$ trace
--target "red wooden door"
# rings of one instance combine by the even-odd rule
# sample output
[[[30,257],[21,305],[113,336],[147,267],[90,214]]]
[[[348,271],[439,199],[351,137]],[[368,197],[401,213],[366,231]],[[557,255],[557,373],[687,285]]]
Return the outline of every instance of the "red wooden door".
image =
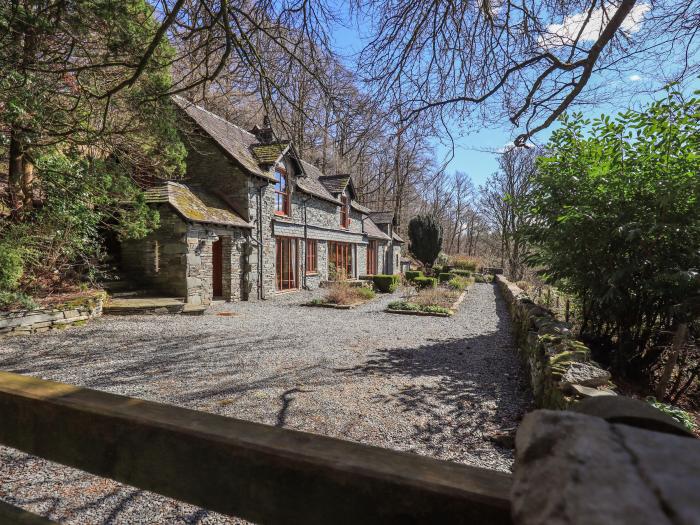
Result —
[[[223,295],[222,270],[223,265],[222,246],[221,240],[219,239],[212,244],[212,262],[213,270],[212,274],[213,284],[213,297],[219,297]]]

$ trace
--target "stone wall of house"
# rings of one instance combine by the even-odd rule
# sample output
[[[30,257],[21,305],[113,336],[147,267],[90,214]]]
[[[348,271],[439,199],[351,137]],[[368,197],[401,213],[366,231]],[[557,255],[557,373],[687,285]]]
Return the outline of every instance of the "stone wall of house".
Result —
[[[400,262],[401,256],[401,245],[392,242],[392,250],[391,248],[392,253],[391,262],[390,273],[397,274],[401,273],[401,266]]]
[[[377,254],[378,259],[377,264],[377,274],[384,274],[386,265],[386,252],[388,248],[388,243],[384,242],[378,243]]]
[[[187,256],[188,252],[187,239],[188,224],[167,204],[157,206],[160,216],[160,227],[151,233],[143,239],[124,241],[121,246],[121,266],[125,279],[149,290],[176,297],[187,297]]]
[[[512,318],[512,325],[520,353],[530,376],[530,382],[537,406],[542,408],[559,409],[567,408],[582,398],[614,394],[609,372],[605,371],[592,361],[589,349],[574,337],[568,324],[557,321],[551,312],[535,304],[524,291],[500,275],[496,275],[496,281],[509,307]]]
[[[0,312],[0,337],[11,335],[18,335],[42,332],[65,328],[71,325],[84,323],[102,314],[102,308],[105,295],[102,291],[88,297],[71,301],[64,305],[43,309]]]
[[[275,262],[276,248],[272,222],[274,215],[274,188],[271,184],[267,184],[262,181],[251,178],[249,184],[250,220],[254,227],[251,233],[252,239],[252,252],[250,256],[251,275],[251,289],[248,300],[265,299],[270,299],[274,297],[275,289]],[[258,186],[262,186],[261,207],[261,224],[258,223]],[[262,281],[260,281],[260,273],[258,253],[262,252]]]
[[[209,305],[213,298],[213,270],[212,249],[213,243],[219,239],[222,241],[222,289],[223,299],[229,301],[237,301],[242,299],[245,291],[243,277],[247,258],[244,246],[247,242],[244,230],[195,223],[188,226],[186,246],[187,250],[186,258],[187,264],[186,280],[187,286],[186,302],[190,304],[199,305]]]
[[[367,244],[357,244],[356,247],[357,260],[356,265],[356,277],[362,276],[367,274]]]
[[[199,184],[210,192],[221,198],[246,220],[250,220],[249,191],[249,178],[240,167],[228,158],[211,138],[203,136],[191,135],[184,140],[187,150],[187,169],[185,182]]]

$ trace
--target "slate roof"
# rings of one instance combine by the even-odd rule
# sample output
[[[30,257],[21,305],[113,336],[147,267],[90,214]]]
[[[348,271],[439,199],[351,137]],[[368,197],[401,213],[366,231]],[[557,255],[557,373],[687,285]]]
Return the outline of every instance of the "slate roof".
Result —
[[[252,134],[201,107],[194,104],[179,96],[173,96],[173,102],[179,107],[220,146],[228,155],[250,173],[256,176],[270,180],[274,180],[273,175],[261,169],[258,161],[250,148],[253,144],[257,143],[257,138]]]
[[[169,181],[162,185],[148,189],[145,193],[147,203],[168,203],[185,219],[195,222],[245,228],[253,227],[239,215],[214,196],[195,186],[186,186],[182,184]]]
[[[306,193],[329,201],[340,206],[340,201],[332,195],[322,183],[319,179],[324,176],[321,171],[314,165],[301,159],[300,161],[305,177],[297,177],[297,187],[302,191]]]
[[[374,222],[368,217],[363,220],[363,228],[366,235],[371,239],[377,239],[385,241],[391,240],[390,237],[380,230]]]
[[[288,150],[290,145],[290,141],[285,141],[283,142],[279,142],[268,144],[254,144],[250,146],[250,148],[254,156],[257,160],[259,164],[266,165],[271,165],[276,163]]]
[[[352,208],[362,213],[367,214],[371,213],[370,209],[360,204],[353,200],[351,203]]]
[[[393,240],[399,243],[405,243],[405,242],[399,235],[394,232],[392,232],[392,236]]]
[[[326,176],[326,175],[319,177],[320,181],[329,192],[333,194],[339,194],[343,192],[346,188],[351,179],[349,175],[345,174],[343,175],[338,175]]]
[[[370,216],[376,224],[392,224],[394,216],[393,212],[387,211],[380,211],[378,212],[370,212]]]
[[[179,96],[173,96],[174,103],[179,107],[205,132],[223,149],[226,154],[251,174],[274,182],[274,175],[268,168],[292,149],[291,142],[283,141],[267,144],[261,144],[255,135],[200,107]],[[347,175],[326,176],[314,165],[303,160],[299,160],[305,176],[297,177],[297,187],[303,192],[339,205],[341,201],[332,194],[341,193],[348,185],[352,186],[351,176]],[[370,210],[353,200],[351,204],[354,209],[362,213],[369,213]]]

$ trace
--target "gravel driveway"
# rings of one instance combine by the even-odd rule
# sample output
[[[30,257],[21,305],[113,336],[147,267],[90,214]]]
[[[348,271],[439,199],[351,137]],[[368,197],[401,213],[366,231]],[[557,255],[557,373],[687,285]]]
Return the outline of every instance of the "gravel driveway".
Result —
[[[422,317],[388,314],[381,311],[397,295],[381,297],[354,310],[346,311],[299,306],[316,294],[307,292],[286,295],[263,303],[218,304],[203,316],[160,316],[104,317],[84,327],[55,333],[0,340],[0,369],[235,417],[505,471],[511,467],[513,453],[492,443],[487,437],[497,430],[513,427],[532,401],[510,337],[508,312],[494,285],[476,284],[453,318]],[[0,499],[66,523],[236,523],[213,513],[0,447]]]

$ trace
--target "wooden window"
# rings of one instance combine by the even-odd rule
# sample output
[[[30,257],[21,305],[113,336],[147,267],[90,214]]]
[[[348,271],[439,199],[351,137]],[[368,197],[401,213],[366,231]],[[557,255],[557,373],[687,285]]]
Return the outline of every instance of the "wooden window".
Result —
[[[329,242],[329,263],[335,271],[335,279],[338,280],[351,277],[353,276],[352,259],[352,247],[349,243],[335,242]]]
[[[313,274],[317,273],[317,240],[307,239],[306,244],[306,274]]]
[[[278,291],[292,290],[297,288],[297,264],[296,260],[297,254],[297,239],[286,237],[278,237],[276,240],[276,285]]]
[[[377,240],[370,240],[367,249],[367,275],[375,275],[377,272]]]
[[[350,224],[349,201],[348,197],[342,194],[341,199],[342,204],[340,211],[340,224],[342,228],[349,228]]]
[[[274,188],[275,196],[275,214],[287,216],[290,215],[290,199],[288,179],[287,173],[285,169],[281,167],[277,167],[275,174],[275,184]]]

